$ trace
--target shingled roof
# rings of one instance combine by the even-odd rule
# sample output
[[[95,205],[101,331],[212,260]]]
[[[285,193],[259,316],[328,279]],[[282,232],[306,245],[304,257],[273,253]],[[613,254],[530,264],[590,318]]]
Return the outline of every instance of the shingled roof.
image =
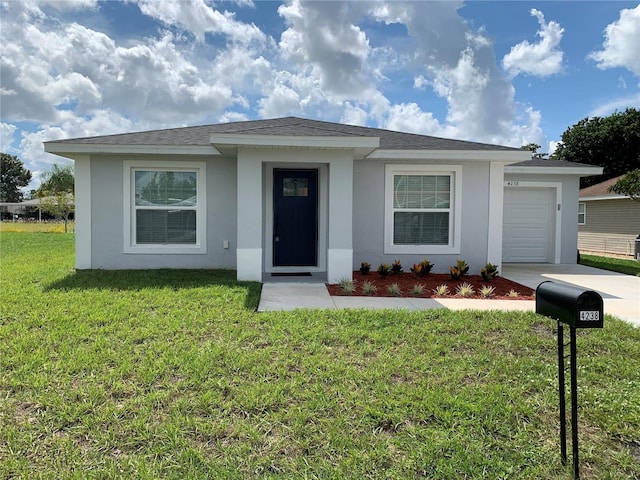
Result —
[[[520,162],[509,165],[511,167],[553,167],[558,168],[562,167],[569,168],[574,168],[593,167],[593,165],[581,163],[562,160],[547,159],[541,158],[536,158],[529,160]]]
[[[614,184],[625,175],[620,175],[620,176],[580,189],[579,194],[579,198],[594,197],[623,197],[616,193],[609,190],[610,187],[614,185]]]
[[[364,127],[293,117],[272,119],[247,121],[149,131],[121,134],[70,139],[46,142],[50,144],[99,145],[149,145],[182,146],[210,146],[210,134],[239,134],[273,136],[358,137],[379,137],[381,150],[474,150],[517,151],[517,148],[414,134],[374,128]]]

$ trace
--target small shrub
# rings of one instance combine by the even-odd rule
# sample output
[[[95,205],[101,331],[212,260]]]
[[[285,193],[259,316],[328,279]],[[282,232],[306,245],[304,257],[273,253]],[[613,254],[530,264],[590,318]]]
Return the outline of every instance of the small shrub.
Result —
[[[428,275],[433,267],[433,265],[426,259],[424,259],[419,263],[414,264],[410,269],[412,273],[417,276],[424,275]]]
[[[461,260],[457,260],[456,265],[451,267],[450,268],[450,275],[453,280],[458,280],[463,277],[468,273],[469,267],[466,262],[467,261]]]
[[[417,283],[412,287],[411,292],[412,294],[416,296],[420,296],[423,295],[425,290],[424,285]]]
[[[449,287],[445,284],[441,284],[433,290],[433,292],[436,296],[441,297],[449,295],[450,293]]]
[[[481,275],[484,281],[489,281],[495,276],[497,276],[497,269],[498,269],[497,265],[494,265],[490,263],[487,263],[481,271]]]
[[[515,291],[516,290],[511,289],[507,294],[508,297],[515,298],[519,297],[519,292]]]
[[[366,262],[362,262],[359,270],[362,275],[367,275],[369,272],[371,267],[370,263]]]
[[[463,297],[467,297],[472,296],[475,292],[473,286],[465,282],[456,287],[456,295]]]
[[[400,296],[402,292],[398,284],[397,283],[393,283],[387,287],[387,292],[392,296]]]
[[[414,264],[411,268],[410,266],[410,270],[414,275],[418,276],[422,274],[422,268],[421,264]]]
[[[371,296],[376,294],[377,293],[377,289],[376,285],[372,282],[368,281],[363,281],[361,289],[362,289],[362,293],[365,295]]]
[[[428,275],[431,271],[434,265],[425,258],[420,262],[421,270],[421,274],[424,275]]]
[[[355,291],[355,286],[354,282],[350,279],[346,278],[342,278],[339,283],[340,290],[345,294],[350,295],[352,295]]]
[[[494,296],[495,291],[495,287],[487,285],[483,285],[480,291],[480,294],[485,298],[489,298]]]
[[[391,268],[388,264],[384,263],[382,264],[380,264],[377,270],[377,272],[379,275],[384,277],[388,275],[391,269]]]
[[[398,260],[394,260],[394,261],[391,266],[391,272],[394,274],[400,274],[403,270],[403,268],[401,262]]]

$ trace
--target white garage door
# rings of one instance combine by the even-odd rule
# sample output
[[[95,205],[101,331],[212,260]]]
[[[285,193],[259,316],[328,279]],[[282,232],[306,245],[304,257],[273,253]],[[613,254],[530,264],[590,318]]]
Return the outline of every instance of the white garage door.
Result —
[[[503,261],[517,263],[540,263],[553,262],[554,254],[553,240],[554,236],[555,212],[555,191],[549,188],[540,188],[506,187],[504,193],[503,244]]]

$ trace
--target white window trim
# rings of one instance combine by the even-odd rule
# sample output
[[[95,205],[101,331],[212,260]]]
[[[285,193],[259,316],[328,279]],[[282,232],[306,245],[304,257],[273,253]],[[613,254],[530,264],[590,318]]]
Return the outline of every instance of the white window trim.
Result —
[[[462,165],[412,165],[386,164],[385,169],[385,209],[384,232],[384,254],[416,254],[420,255],[437,254],[460,254],[461,246],[462,170]],[[393,178],[395,174],[410,175],[440,175],[447,174],[451,176],[451,200],[450,215],[454,218],[450,218],[449,227],[449,245],[393,245]]]
[[[585,202],[579,202],[578,207],[578,225],[586,225],[587,213],[587,206]],[[583,220],[581,223],[579,219],[582,214]],[[581,205],[583,209],[583,211],[581,214],[580,209]]]
[[[206,162],[184,162],[149,160],[151,161],[123,161],[123,204],[124,208],[123,223],[123,252],[139,254],[206,254]],[[181,171],[197,171],[197,177],[196,240],[196,244],[143,244],[139,245],[135,243],[135,229],[133,224],[135,217],[133,210],[135,206],[134,198],[135,192],[135,177],[134,172],[138,170]]]

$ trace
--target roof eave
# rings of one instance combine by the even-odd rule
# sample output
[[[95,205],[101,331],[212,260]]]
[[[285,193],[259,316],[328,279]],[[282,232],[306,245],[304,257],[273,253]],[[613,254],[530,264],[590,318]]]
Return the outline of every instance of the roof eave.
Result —
[[[241,147],[295,148],[348,149],[354,149],[364,156],[379,147],[380,140],[379,137],[345,136],[307,136],[285,135],[265,135],[212,133],[210,136],[210,142],[219,150]]]
[[[590,167],[573,167],[533,166],[511,166],[507,165],[505,168],[505,173],[513,173],[536,174],[550,175],[554,174],[588,176],[603,174],[603,167],[592,166]]]
[[[459,150],[437,149],[378,149],[366,157],[370,159],[407,160],[453,160],[460,161],[465,160],[496,161],[512,163],[519,162],[530,159],[530,152],[526,152],[517,150]]]
[[[210,142],[215,145],[260,146],[307,147],[334,148],[379,147],[379,137],[336,136],[328,136],[264,135],[227,134],[214,133],[210,135]]]
[[[44,148],[46,152],[62,156],[73,159],[78,156],[82,155],[101,154],[143,154],[166,155],[204,155],[208,156],[222,154],[212,145],[148,145],[112,144],[66,143],[44,142]]]
[[[603,195],[599,196],[595,196],[579,197],[580,202],[594,201],[607,200],[613,200],[630,199],[632,198],[626,195]]]

